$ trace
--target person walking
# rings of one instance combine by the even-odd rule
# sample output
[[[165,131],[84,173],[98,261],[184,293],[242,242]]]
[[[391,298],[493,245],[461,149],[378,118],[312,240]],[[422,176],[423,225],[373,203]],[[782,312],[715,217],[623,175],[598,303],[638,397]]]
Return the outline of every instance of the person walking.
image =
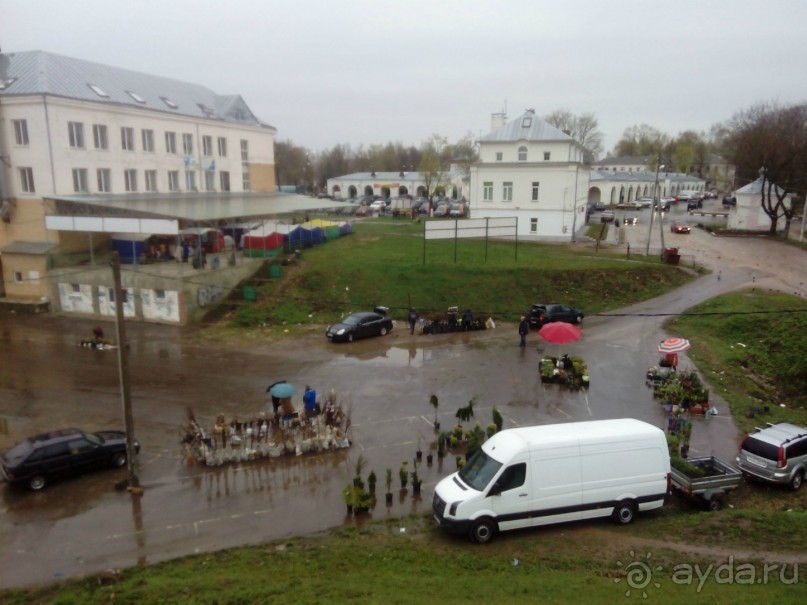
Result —
[[[526,337],[529,331],[529,324],[526,319],[526,317],[522,315],[519,323],[520,347],[526,347]]]

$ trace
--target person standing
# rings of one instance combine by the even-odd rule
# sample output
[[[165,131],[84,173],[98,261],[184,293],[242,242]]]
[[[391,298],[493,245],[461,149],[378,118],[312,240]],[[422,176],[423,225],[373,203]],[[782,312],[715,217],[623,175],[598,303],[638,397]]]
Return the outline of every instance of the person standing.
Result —
[[[529,324],[526,319],[526,317],[522,315],[519,323],[520,347],[526,347],[526,337],[529,331]]]
[[[306,385],[303,400],[305,413],[307,418],[310,418],[316,415],[319,411],[316,399],[316,391],[308,385]]]
[[[414,333],[415,327],[417,323],[418,317],[416,310],[414,308],[410,308],[408,316],[409,325],[410,329],[410,334],[413,335]]]

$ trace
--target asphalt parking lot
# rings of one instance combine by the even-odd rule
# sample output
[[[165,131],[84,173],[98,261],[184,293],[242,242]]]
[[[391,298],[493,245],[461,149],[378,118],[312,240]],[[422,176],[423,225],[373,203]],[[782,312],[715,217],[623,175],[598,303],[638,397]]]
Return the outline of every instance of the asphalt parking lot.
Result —
[[[212,344],[196,338],[194,329],[139,324],[127,325],[136,434],[143,447],[137,464],[144,493],[140,498],[112,488],[125,471],[104,472],[54,484],[38,494],[0,486],[0,585],[23,585],[323,530],[356,520],[346,518],[340,490],[351,479],[356,458],[361,452],[380,478],[388,466],[396,476],[403,459],[411,461],[419,444],[425,452],[434,446],[432,392],[440,397],[439,415],[443,428],[454,425],[456,409],[475,399],[475,419],[487,426],[495,404],[505,417],[505,427],[574,420],[635,416],[663,427],[664,415],[644,383],[645,369],[657,362],[656,344],[665,337],[657,311],[676,313],[719,293],[746,286],[775,288],[807,295],[804,252],[777,244],[777,268],[769,266],[770,243],[759,240],[715,240],[696,228],[691,235],[679,235],[682,251],[689,250],[715,272],[665,296],[620,310],[621,316],[586,316],[582,341],[562,346],[562,352],[583,357],[589,365],[591,389],[575,393],[540,383],[537,366],[542,351],[561,352],[557,345],[546,345],[531,332],[526,350],[519,347],[516,325],[504,325],[482,332],[411,336],[400,322],[389,336],[343,345],[328,343],[319,330],[290,343],[263,343],[258,337],[245,346]],[[18,437],[58,427],[121,428],[123,423],[116,352],[78,348],[76,342],[89,336],[94,323],[65,317],[2,315],[0,319],[0,448],[5,449]],[[280,379],[326,392],[332,388],[352,411],[352,447],[331,452],[211,467],[187,463],[178,445],[188,408],[211,425],[216,414],[247,416],[271,408],[264,393],[268,384]],[[739,437],[714,387],[719,416],[697,420],[691,453],[733,458]],[[387,508],[382,499],[370,514],[374,519],[430,510],[431,487],[456,467],[453,458],[418,469],[424,481],[422,500],[399,492],[396,479],[394,504]]]

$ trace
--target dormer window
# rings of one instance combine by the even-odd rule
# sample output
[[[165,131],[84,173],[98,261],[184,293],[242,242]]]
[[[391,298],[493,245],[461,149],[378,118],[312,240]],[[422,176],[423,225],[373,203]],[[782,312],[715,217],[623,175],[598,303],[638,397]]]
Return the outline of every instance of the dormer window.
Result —
[[[129,90],[126,90],[127,94],[134,100],[138,103],[142,104],[146,104],[146,101],[141,96],[134,92]]]
[[[160,98],[169,108],[174,109],[178,109],[178,105],[167,97],[161,96]]]
[[[0,79],[0,91],[5,90],[13,84],[17,79],[18,78],[9,78],[7,79]]]
[[[100,97],[105,98],[109,98],[109,96],[104,89],[97,85],[93,84],[88,84],[88,87]]]
[[[522,127],[525,128],[530,128],[532,124],[532,117],[524,117],[522,123]]]

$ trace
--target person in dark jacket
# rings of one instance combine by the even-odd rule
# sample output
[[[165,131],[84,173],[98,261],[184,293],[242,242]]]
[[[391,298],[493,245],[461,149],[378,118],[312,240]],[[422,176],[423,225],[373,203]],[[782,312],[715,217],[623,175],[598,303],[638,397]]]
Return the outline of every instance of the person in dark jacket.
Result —
[[[408,316],[409,325],[410,329],[410,334],[414,334],[415,327],[417,323],[418,317],[416,310],[414,308],[410,308]]]
[[[519,327],[520,343],[520,347],[526,347],[526,337],[529,331],[529,324],[525,316],[522,315],[520,320]]]

